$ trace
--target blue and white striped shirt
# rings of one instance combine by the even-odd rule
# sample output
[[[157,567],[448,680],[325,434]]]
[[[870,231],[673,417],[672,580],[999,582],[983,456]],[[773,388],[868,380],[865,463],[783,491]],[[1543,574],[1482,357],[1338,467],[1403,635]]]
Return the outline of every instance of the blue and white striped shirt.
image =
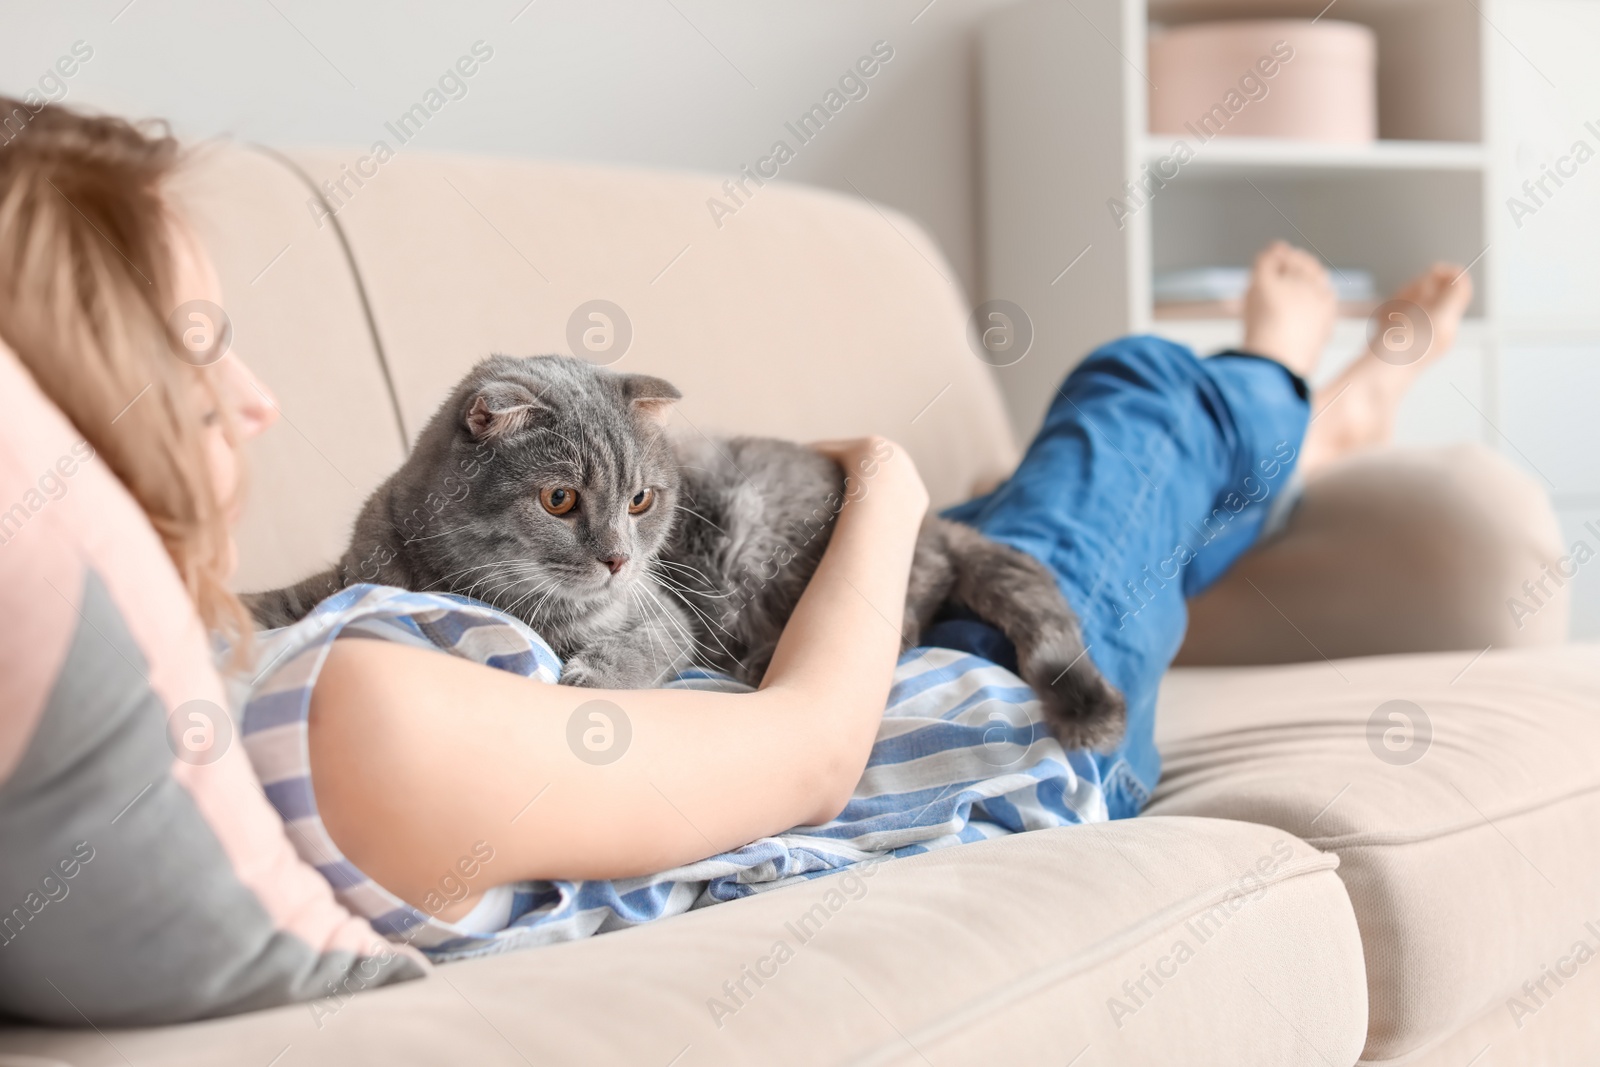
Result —
[[[1024,831],[1107,819],[1097,765],[1085,750],[1064,751],[1041,721],[1039,702],[1026,684],[1011,672],[966,653],[940,648],[915,648],[900,656],[891,693],[865,772],[843,813],[824,825],[802,827],[651,876],[615,880],[514,882],[491,890],[470,917],[453,924],[401,900],[366,876],[338,851],[318,815],[310,775],[307,724],[312,689],[331,643],[343,635],[388,640],[445,652],[551,684],[558,682],[561,662],[540,637],[519,620],[467,598],[360,584],[328,598],[300,623],[261,636],[258,662],[265,668],[251,687],[242,715],[241,734],[266,795],[278,810],[300,855],[328,878],[342,902],[392,939],[412,943],[438,961],[494,953],[616,930],[866,863]],[[691,669],[669,684],[673,688],[745,690],[726,676]],[[479,879],[492,877],[493,864],[484,864]]]

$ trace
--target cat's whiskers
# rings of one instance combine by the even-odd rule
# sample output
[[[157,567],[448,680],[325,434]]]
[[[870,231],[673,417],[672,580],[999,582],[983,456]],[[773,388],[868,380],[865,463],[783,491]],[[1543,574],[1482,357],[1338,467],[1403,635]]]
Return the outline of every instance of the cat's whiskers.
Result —
[[[641,596],[637,586],[629,586],[628,593],[642,617],[646,620],[645,632],[650,642],[653,653],[660,648],[656,633],[656,627],[650,624],[655,620],[654,612]]]
[[[653,576],[657,577],[682,593],[689,593],[695,597],[703,597],[707,600],[727,600],[734,595],[730,592],[722,593],[707,592],[703,589],[692,589],[668,574],[663,574],[653,570]],[[712,581],[693,566],[684,566],[669,560],[655,560],[659,564],[694,576],[713,589]]]
[[[544,592],[538,601],[529,609],[529,617],[534,618],[538,617],[544,606],[559,590],[560,586],[559,582],[553,582],[550,588]]]
[[[471,528],[474,524],[468,523],[454,529],[445,531],[431,535],[408,538],[401,543],[405,545],[452,535]]]
[[[732,594],[713,594],[687,587],[672,576],[668,574],[653,571],[650,577],[658,583],[681,595],[703,597],[707,599],[726,599]]]
[[[668,576],[657,574],[652,577],[661,587],[676,595],[680,603],[693,612],[706,623],[708,627],[720,630],[731,638],[737,639],[735,635],[725,626],[711,618],[707,611],[688,598],[692,596],[708,596],[692,590],[685,589]],[[707,599],[726,599],[726,597],[711,597]],[[722,614],[733,614],[731,611]]]
[[[642,588],[646,595],[656,602],[673,626],[689,640],[691,647],[699,647],[701,643],[693,636],[684,631],[683,627],[660,602],[654,591],[646,586]],[[714,633],[708,634],[729,658],[742,667],[744,663],[728,649]]]
[[[482,575],[476,579],[466,588],[462,594],[470,597],[477,597],[478,588],[486,583],[495,583],[488,594],[479,598],[491,603],[500,590],[516,584],[525,579],[522,575],[515,574],[508,570],[504,571],[497,571]]]
[[[509,614],[518,615],[518,609],[522,604],[543,591],[553,592],[556,582],[553,577],[545,576],[534,583],[532,587],[508,607],[502,609]],[[518,616],[530,618],[537,616],[537,605],[524,616]],[[543,604],[543,598],[539,603]]]
[[[680,600],[687,607],[703,620],[708,628],[708,635],[729,658],[743,667],[745,663],[732,653],[711,630],[720,630],[731,639],[735,638],[734,634],[718,622],[712,619],[693,604]]]
[[[664,620],[675,627],[688,638],[689,644],[685,646],[672,638],[670,633],[663,632],[662,636],[673,641],[676,654],[671,659],[669,666],[676,670],[678,663],[687,658],[692,665],[700,644],[692,635],[685,632],[682,627],[665,607],[657,600],[654,609],[640,595],[641,591],[654,599],[654,595],[649,589],[635,584],[629,591],[642,611],[653,621]],[[654,648],[658,647],[656,639],[656,627],[652,626],[646,630]]]
[[[709,599],[729,599],[733,592],[717,594],[689,588],[669,574],[653,570],[650,577],[664,586],[679,593],[679,602],[698,616],[710,630],[720,630],[732,640],[735,636],[728,628],[712,618],[688,598],[692,596],[700,596]],[[657,557],[653,562],[663,566],[692,574],[708,585],[712,584],[708,578],[696,568]],[[743,662],[732,654],[712,632],[710,635],[730,658],[742,666]]]
[[[532,557],[516,559],[498,559],[449,572],[441,577],[439,581],[447,581],[456,576],[488,568],[512,564],[533,562]]]
[[[512,568],[475,582],[473,588],[485,581],[500,580],[484,599],[507,613],[515,614],[518,606],[530,597],[550,588],[553,592],[559,582],[559,577],[532,563],[516,565]],[[525,591],[509,606],[504,605],[505,595],[531,583],[531,587]]]
[[[685,512],[694,516],[713,528],[726,535],[726,531],[708,518],[692,509],[680,504],[673,504],[675,510]]]
[[[538,599],[530,606],[522,617],[529,619],[541,618],[546,605],[560,593],[562,588],[562,580],[560,575],[549,575],[546,581],[537,584],[530,595],[538,595]],[[568,609],[562,616],[568,619],[574,614],[569,604]]]
[[[681,600],[684,606],[688,608],[705,621],[708,626],[720,630],[731,638],[735,637],[725,626],[712,620],[703,610],[696,605],[686,600]],[[656,574],[652,577],[668,589],[677,591],[684,596],[695,592],[685,589],[666,575]]]
[[[537,577],[545,573],[533,562],[510,562],[502,565],[504,569],[491,572],[478,578],[461,594],[474,597],[479,586],[491,582],[496,583],[488,594],[480,598],[492,604],[501,591],[518,585],[532,577]]]
[[[712,580],[696,567],[657,557],[653,562],[676,571],[690,575],[698,579],[708,588],[715,588],[715,584]],[[696,591],[701,595],[709,597],[724,598],[733,595],[730,593],[718,594]]]
[[[467,588],[474,589],[487,582],[499,581],[503,583],[495,588],[505,588],[509,584],[517,584],[532,577],[550,576],[555,577],[548,569],[536,563],[508,564],[504,569],[480,576]]]
[[[645,631],[652,643],[653,648],[657,647],[657,632],[659,628],[660,618],[659,605],[653,606],[644,598],[641,588],[637,585],[629,587],[628,591],[631,598],[635,603],[645,624]]]
[[[507,573],[530,570],[539,567],[536,562],[529,560],[503,560],[481,567],[471,568],[463,572],[454,572],[460,574],[469,573],[473,570],[480,570],[486,572],[473,580],[480,581],[488,580],[503,573]]]
[[[509,566],[520,564],[535,564],[539,562],[530,557],[508,560],[495,560],[485,563],[467,567],[445,574],[421,591],[431,591],[459,576],[487,568]]]

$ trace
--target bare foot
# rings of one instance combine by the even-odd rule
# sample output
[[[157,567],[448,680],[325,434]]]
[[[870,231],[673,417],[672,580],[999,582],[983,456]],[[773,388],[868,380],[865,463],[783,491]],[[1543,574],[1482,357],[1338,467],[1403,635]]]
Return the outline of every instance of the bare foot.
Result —
[[[1313,420],[1307,435],[1301,466],[1308,473],[1354,451],[1387,443],[1392,438],[1398,406],[1421,373],[1451,349],[1473,292],[1472,281],[1459,266],[1438,262],[1405,285],[1375,313],[1366,350],[1313,398]]]
[[[1315,256],[1280,241],[1272,243],[1257,256],[1244,303],[1244,350],[1278,361],[1302,377],[1310,378],[1331,335],[1337,311],[1336,295],[1326,272]]]

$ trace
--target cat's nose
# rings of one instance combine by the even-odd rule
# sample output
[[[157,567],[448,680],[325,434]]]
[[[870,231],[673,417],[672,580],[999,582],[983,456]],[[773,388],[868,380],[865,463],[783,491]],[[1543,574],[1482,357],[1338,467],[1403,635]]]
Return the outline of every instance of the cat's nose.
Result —
[[[600,557],[599,562],[606,566],[613,575],[619,572],[623,566],[627,563],[629,557],[622,555],[615,555],[617,556]]]

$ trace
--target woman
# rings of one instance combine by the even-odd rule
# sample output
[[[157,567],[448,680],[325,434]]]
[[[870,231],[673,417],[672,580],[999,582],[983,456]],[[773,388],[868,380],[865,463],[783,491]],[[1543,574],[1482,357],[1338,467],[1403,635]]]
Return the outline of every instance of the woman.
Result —
[[[760,690],[746,694],[686,688],[610,693],[562,688],[400,641],[328,641],[308,676],[309,770],[322,825],[353,869],[449,930],[497,931],[482,909],[491,889],[513,882],[627,879],[690,865],[793,829],[834,823],[856,795],[896,677],[899,634],[884,619],[899,617],[915,535],[929,501],[905,452],[872,439],[818,446],[853,472],[872,470],[868,490],[843,508],[826,554],[784,633]],[[951,515],[1044,560],[1082,618],[1091,658],[1128,699],[1128,732],[1114,751],[1061,756],[1097,784],[1097,818],[1137,815],[1160,769],[1152,737],[1156,686],[1184,637],[1187,599],[1208,587],[1254,544],[1289,487],[1302,453],[1324,461],[1380,435],[1397,393],[1371,360],[1358,363],[1307,441],[1307,384],[1336,314],[1330,284],[1312,256],[1277,244],[1259,256],[1247,304],[1245,350],[1201,361],[1179,346],[1148,337],[1122,340],[1089,357],[1068,379],[1015,476]],[[205,621],[245,654],[245,620],[226,583],[234,552],[227,530],[243,494],[236,448],[275,419],[271,396],[234,354],[198,368],[170,356],[168,316],[187,300],[223,301],[205,253],[161,191],[180,157],[171,139],[48,106],[0,154],[0,333],[138,500],[163,538]],[[632,737],[626,758],[605,764],[574,758],[567,727],[579,705],[599,698],[625,707]],[[1434,356],[1446,349],[1471,287],[1454,269],[1437,267],[1405,293],[1434,319]],[[1014,651],[981,620],[949,619],[925,635],[926,644],[1007,667]],[[433,904],[440,878],[486,841],[494,845],[484,876],[446,904]],[[286,667],[264,655],[257,690],[278,684]]]

